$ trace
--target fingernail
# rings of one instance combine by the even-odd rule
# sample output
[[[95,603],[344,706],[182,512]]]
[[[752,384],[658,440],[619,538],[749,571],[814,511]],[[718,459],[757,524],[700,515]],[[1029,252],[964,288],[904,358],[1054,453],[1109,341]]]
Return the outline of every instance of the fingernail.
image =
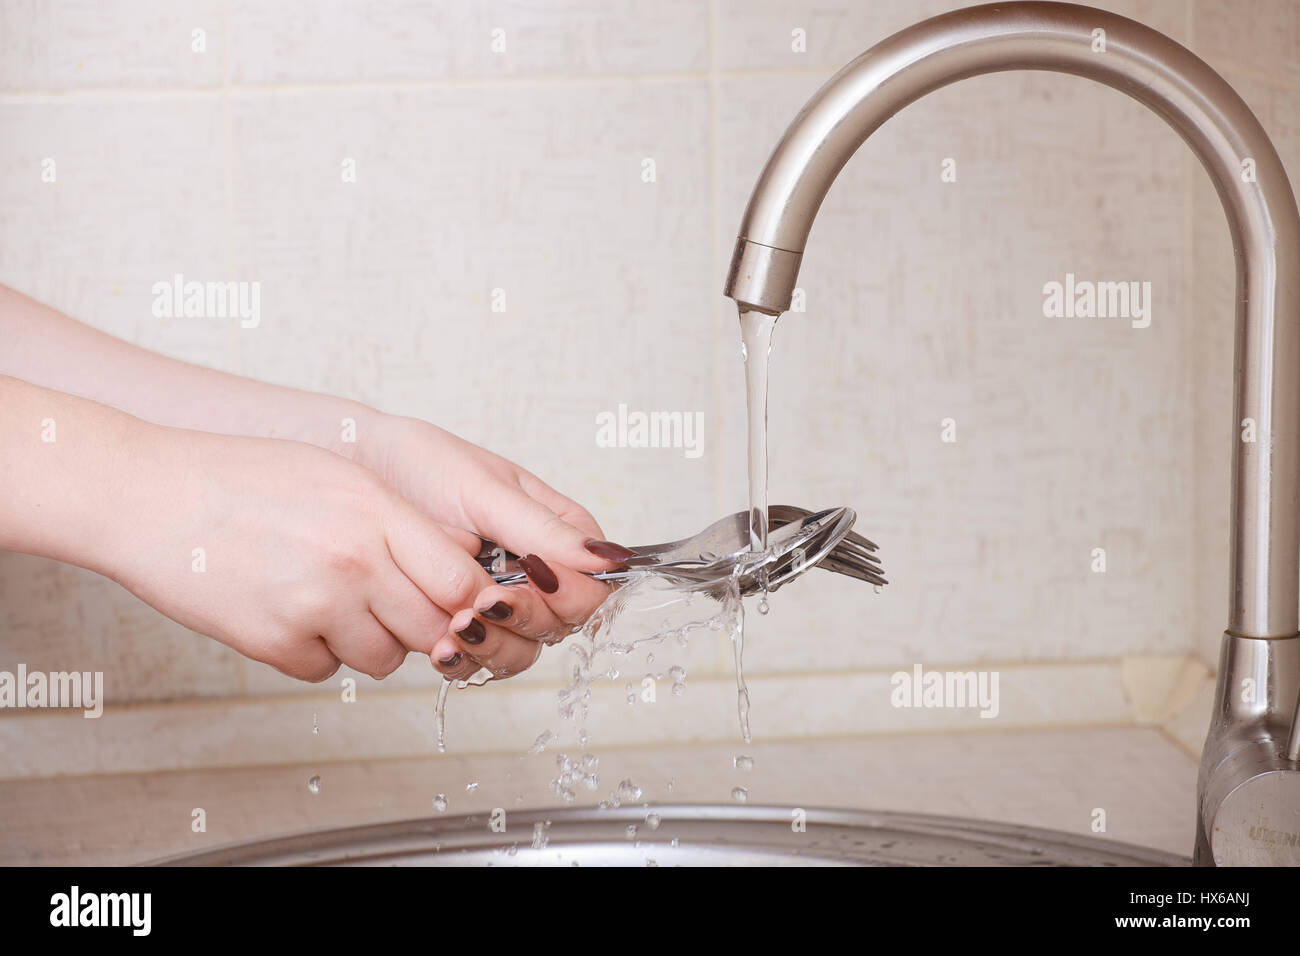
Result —
[[[555,593],[558,589],[559,583],[554,573],[541,558],[534,554],[529,554],[520,558],[518,563],[524,570],[529,580],[543,592],[549,594]]]
[[[503,621],[510,617],[512,611],[509,605],[502,601],[498,601],[490,607],[485,610],[477,612],[483,617],[492,621]]]
[[[486,631],[482,623],[475,618],[471,618],[467,624],[455,632],[467,643],[473,645],[481,644],[485,639],[486,635]]]
[[[445,659],[440,660],[438,663],[444,667],[451,668],[456,666],[462,661],[462,653],[458,652]]]
[[[612,542],[595,539],[589,539],[584,544],[585,549],[594,555],[610,561],[623,562],[637,556],[636,552]]]

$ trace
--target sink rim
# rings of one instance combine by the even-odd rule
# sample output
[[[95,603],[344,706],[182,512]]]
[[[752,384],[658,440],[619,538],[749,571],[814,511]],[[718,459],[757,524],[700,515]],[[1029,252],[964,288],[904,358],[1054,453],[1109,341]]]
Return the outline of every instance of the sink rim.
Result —
[[[152,861],[147,866],[487,865],[567,865],[585,855],[593,865],[648,865],[650,860],[667,865],[874,865],[1189,866],[1189,857],[1092,835],[993,821],[908,812],[770,805],[688,804],[639,804],[614,808],[535,808],[507,811],[504,832],[489,830],[490,811],[452,816],[440,814],[386,822],[319,829],[237,843]],[[533,848],[535,825],[548,823],[546,847]],[[791,826],[795,809],[804,809],[808,832],[796,832]],[[652,830],[645,823],[650,813],[659,815],[660,825]],[[635,839],[626,835],[628,826],[637,826]]]

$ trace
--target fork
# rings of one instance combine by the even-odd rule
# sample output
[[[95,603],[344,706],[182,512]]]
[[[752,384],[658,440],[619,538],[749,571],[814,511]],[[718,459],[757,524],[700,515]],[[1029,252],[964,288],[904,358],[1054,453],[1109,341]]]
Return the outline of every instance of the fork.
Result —
[[[757,553],[744,546],[719,557],[713,552],[684,557],[691,549],[672,548],[672,560],[660,561],[652,557],[637,555],[617,570],[589,573],[594,579],[610,582],[625,581],[651,568],[688,586],[690,590],[719,592],[730,578],[736,577],[742,594],[747,595],[761,591],[773,591],[815,565],[847,534],[857,515],[849,508],[834,508],[807,515],[787,523],[769,535],[769,549]],[[491,573],[497,583],[507,585],[522,584],[527,578],[523,571],[505,570]],[[727,531],[711,527],[687,540],[728,542]]]
[[[635,556],[622,563],[629,570],[653,567],[665,570],[698,568],[702,564],[737,558],[740,554],[750,551],[749,511],[741,511],[717,520],[702,531],[677,541],[632,547]],[[850,530],[807,566],[816,566],[878,585],[886,584],[874,543]],[[524,577],[517,555],[485,538],[477,557],[481,565],[503,583],[515,583]],[[776,505],[769,508],[769,525],[773,533],[793,522],[805,522],[815,514],[804,508]],[[620,580],[627,573],[616,571],[593,575],[603,580]],[[781,570],[789,570],[791,562],[787,561]],[[816,513],[817,517],[827,515],[829,511]],[[802,564],[796,573],[802,573]]]

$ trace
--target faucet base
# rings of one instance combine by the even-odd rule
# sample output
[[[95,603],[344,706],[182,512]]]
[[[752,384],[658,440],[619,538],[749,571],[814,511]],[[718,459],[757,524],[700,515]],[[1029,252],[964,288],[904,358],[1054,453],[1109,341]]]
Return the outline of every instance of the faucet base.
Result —
[[[1216,817],[1210,822],[1208,844],[1209,859],[1193,862],[1226,866],[1300,866],[1300,770],[1284,769],[1259,773],[1249,778],[1230,793],[1220,806]],[[1198,841],[1198,856],[1203,849]]]
[[[1287,756],[1288,739],[1300,684],[1300,636],[1276,639],[1247,638],[1225,633],[1220,656],[1215,708],[1201,763],[1198,790],[1198,829],[1193,861],[1196,865],[1300,865],[1300,764]]]

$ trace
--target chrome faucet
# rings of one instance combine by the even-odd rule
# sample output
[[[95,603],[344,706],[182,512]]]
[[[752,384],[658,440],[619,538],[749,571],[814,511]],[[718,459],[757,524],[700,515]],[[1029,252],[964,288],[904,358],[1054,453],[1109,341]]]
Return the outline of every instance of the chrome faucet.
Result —
[[[823,86],[795,117],[762,171],[742,220],[724,291],[741,309],[780,314],[789,308],[803,252],[817,210],[836,176],[860,145],[892,115],[930,91],[971,76],[1011,70],[1048,70],[1087,77],[1127,93],[1165,119],[1199,157],[1217,189],[1230,225],[1237,267],[1235,396],[1229,610],[1218,669],[1216,704],[1200,766],[1194,862],[1205,865],[1300,864],[1300,487],[1300,217],[1287,175],[1273,145],[1244,101],[1212,68],[1169,37],[1129,19],[1090,7],[1050,2],[1013,2],[971,7],[933,18],[897,33],[856,58]],[[1244,441],[1246,418],[1254,422],[1254,441]]]

